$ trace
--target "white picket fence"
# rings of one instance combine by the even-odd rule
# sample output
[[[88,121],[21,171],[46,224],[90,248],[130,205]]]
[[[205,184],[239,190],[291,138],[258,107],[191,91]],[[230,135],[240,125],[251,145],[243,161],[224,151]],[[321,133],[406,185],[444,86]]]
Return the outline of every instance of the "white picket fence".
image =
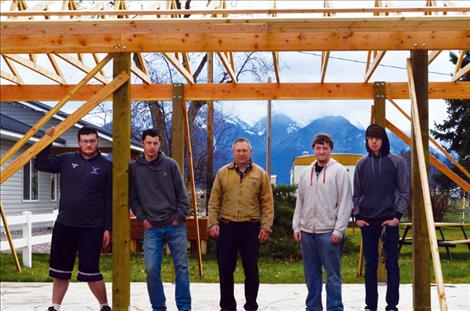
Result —
[[[23,212],[22,215],[14,216],[8,216],[7,220],[9,228],[20,225],[22,225],[22,237],[20,238],[13,239],[13,244],[16,250],[22,251],[23,265],[30,268],[32,267],[32,246],[45,243],[49,243],[53,234],[49,234],[32,236],[32,232],[33,224],[40,223],[46,223],[50,222],[53,225],[57,217],[58,212],[56,210],[48,214],[33,214],[29,211]],[[7,240],[6,240],[0,242],[0,250],[3,251],[11,249]],[[1,225],[1,233],[5,232],[3,222]]]

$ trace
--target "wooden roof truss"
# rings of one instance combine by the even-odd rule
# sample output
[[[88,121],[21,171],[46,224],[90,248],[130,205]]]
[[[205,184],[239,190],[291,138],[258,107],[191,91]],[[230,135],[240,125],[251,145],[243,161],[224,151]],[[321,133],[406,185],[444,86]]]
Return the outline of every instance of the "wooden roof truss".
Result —
[[[136,53],[135,61],[131,66],[131,72],[145,84],[152,84],[142,52],[161,52],[188,83],[194,84],[189,59],[189,52],[215,51],[233,84],[238,84],[233,53],[241,51],[271,51],[276,82],[280,83],[280,51],[321,50],[320,83],[324,83],[331,52],[339,50],[366,50],[372,46],[377,48],[368,51],[365,71],[364,82],[369,82],[388,50],[425,48],[429,50],[429,64],[445,49],[459,49],[463,51],[470,49],[470,7],[457,7],[448,5],[447,1],[425,0],[422,8],[405,8],[389,7],[387,0],[374,0],[374,7],[342,9],[332,8],[328,0],[323,0],[323,8],[313,9],[278,9],[274,0],[271,9],[246,9],[242,10],[228,9],[226,0],[219,0],[214,9],[200,10],[182,10],[177,7],[175,0],[167,0],[166,9],[144,10],[129,10],[126,0],[116,0],[112,8],[98,0],[92,10],[82,10],[74,0],[62,0],[61,11],[52,11],[50,2],[40,2],[28,7],[28,0],[14,0],[9,4],[10,11],[0,13],[2,21],[1,54],[9,72],[2,69],[0,77],[14,84],[26,84],[16,67],[18,64],[43,76],[49,80],[60,85],[67,84],[58,58],[86,74],[92,69],[84,62],[85,54],[90,54],[96,65],[100,60],[99,53],[130,51]],[[49,60],[52,71],[37,63],[38,54],[45,54]],[[468,66],[462,69],[457,65],[452,81],[456,81],[470,70]],[[103,70],[94,78],[102,84],[109,83]],[[357,18],[337,17],[355,13]],[[61,30],[70,26],[70,31],[66,34]],[[392,15],[403,14],[401,21]],[[290,16],[306,16],[304,20]],[[12,54],[28,54],[28,58]],[[23,36],[23,40],[18,40],[19,33]],[[164,22],[171,19],[171,26]],[[32,40],[39,37],[44,40]]]

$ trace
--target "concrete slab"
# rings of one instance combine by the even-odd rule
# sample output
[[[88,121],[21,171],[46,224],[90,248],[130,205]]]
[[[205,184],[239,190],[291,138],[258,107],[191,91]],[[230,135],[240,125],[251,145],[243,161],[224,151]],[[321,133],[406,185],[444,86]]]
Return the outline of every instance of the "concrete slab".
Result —
[[[49,305],[51,294],[52,283],[8,283],[1,283],[1,311],[15,311],[46,310]],[[304,302],[306,295],[306,288],[304,284],[262,284],[260,288],[259,299],[260,310],[279,311],[304,310]],[[88,310],[98,310],[98,304],[86,285],[82,283],[71,283],[61,309],[63,311]],[[193,310],[200,311],[211,311],[218,310],[219,284],[210,283],[191,283],[191,290],[193,301]],[[446,294],[450,311],[470,311],[470,284],[457,284],[455,285],[446,285]],[[362,284],[344,284],[343,289],[343,300],[346,310],[363,310],[364,304],[364,288]],[[151,310],[145,283],[131,283],[131,311]],[[412,310],[412,287],[409,283],[400,286],[400,310]],[[168,311],[176,311],[174,300],[174,285],[165,282],[164,287],[167,298]],[[243,310],[244,297],[242,284],[237,284],[235,289],[237,301],[239,305],[238,310]],[[380,303],[379,308],[384,311],[385,286],[379,286]],[[433,310],[439,310],[436,290],[434,286],[431,293]],[[108,297],[111,290],[111,284],[107,283]]]

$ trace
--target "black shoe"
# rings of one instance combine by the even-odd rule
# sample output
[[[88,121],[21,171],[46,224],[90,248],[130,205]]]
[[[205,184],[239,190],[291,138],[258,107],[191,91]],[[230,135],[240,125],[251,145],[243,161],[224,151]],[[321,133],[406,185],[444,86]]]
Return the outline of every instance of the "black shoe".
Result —
[[[101,311],[111,311],[112,310],[111,307],[107,306],[103,306],[100,310]]]
[[[51,306],[46,310],[49,311],[57,311],[57,309],[56,309],[52,306]]]

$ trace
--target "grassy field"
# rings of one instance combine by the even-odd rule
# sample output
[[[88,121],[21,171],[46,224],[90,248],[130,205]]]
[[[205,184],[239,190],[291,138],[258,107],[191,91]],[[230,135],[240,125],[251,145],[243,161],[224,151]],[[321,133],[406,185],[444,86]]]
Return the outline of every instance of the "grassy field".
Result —
[[[259,259],[261,283],[303,283],[303,268],[301,260],[277,260],[265,257]],[[0,257],[0,282],[10,281],[29,282],[47,282],[52,280],[47,276],[48,270],[48,263],[49,255],[33,254],[33,269],[24,268],[22,273],[17,273],[10,255],[2,253]],[[440,248],[444,279],[446,283],[470,283],[470,251],[466,246],[460,245],[450,250],[454,259],[450,260],[446,259],[444,248]],[[347,237],[352,242],[353,251],[342,257],[342,274],[344,283],[363,283],[362,277],[357,278],[360,233],[357,229],[354,235],[349,228]],[[212,255],[203,257],[204,273],[204,279],[200,280],[198,276],[197,260],[194,255],[190,258],[191,282],[218,282],[218,274],[216,260]],[[412,283],[412,265],[411,246],[405,245],[402,249],[400,256],[401,283]],[[137,282],[145,281],[145,275],[142,255],[132,255],[131,274],[132,281]],[[112,260],[110,255],[103,255],[101,262],[101,269],[105,276],[106,281],[111,281]],[[171,281],[172,276],[171,259],[166,255],[162,269],[162,276],[165,281]],[[445,229],[447,239],[462,239],[461,232],[456,229]],[[243,271],[239,262],[235,276],[236,282],[243,282]],[[77,279],[74,274],[73,280]]]

